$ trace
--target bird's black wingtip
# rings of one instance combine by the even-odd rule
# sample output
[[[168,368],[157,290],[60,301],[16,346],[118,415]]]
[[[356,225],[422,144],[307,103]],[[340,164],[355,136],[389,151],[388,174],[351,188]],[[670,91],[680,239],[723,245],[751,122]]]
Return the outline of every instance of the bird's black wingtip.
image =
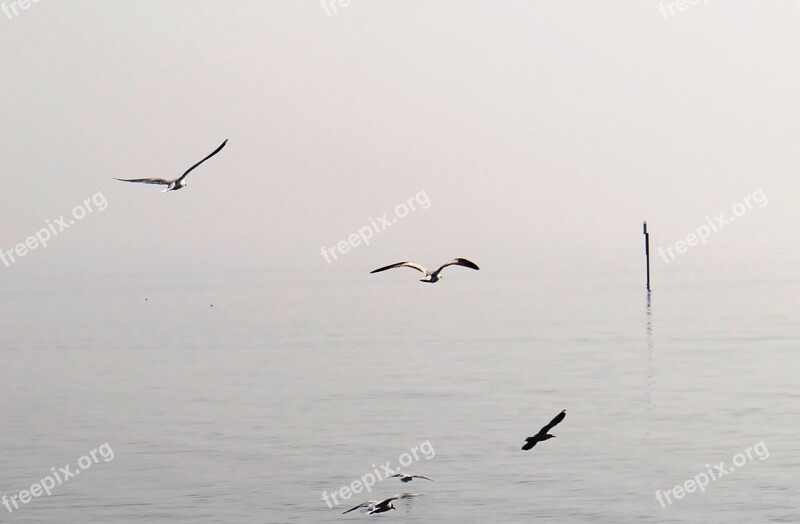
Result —
[[[471,269],[476,270],[480,270],[479,266],[470,260],[465,258],[459,258],[461,257],[457,258],[458,262],[458,264]]]

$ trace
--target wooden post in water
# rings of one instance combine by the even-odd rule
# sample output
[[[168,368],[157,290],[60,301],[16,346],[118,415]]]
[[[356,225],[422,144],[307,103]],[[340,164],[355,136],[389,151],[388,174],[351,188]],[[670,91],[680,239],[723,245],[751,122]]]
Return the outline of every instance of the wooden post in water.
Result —
[[[643,232],[645,239],[645,244],[646,266],[646,286],[648,293],[651,290],[650,285],[650,270],[649,247],[649,233],[648,233],[646,221],[643,224]]]

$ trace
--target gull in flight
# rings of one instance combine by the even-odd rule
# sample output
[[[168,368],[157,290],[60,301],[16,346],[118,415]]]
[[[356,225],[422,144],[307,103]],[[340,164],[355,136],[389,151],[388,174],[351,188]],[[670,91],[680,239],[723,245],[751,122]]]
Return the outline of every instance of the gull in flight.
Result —
[[[400,472],[387,478],[399,478],[400,482],[407,483],[411,481],[416,478],[423,479],[430,481],[434,481],[435,480],[425,476],[419,475],[413,475],[405,473]]]
[[[551,429],[564,420],[566,416],[566,410],[562,410],[559,414],[552,419],[546,426],[542,427],[536,435],[525,438],[526,442],[521,449],[524,450],[530,450],[539,442],[555,437],[556,436],[548,433]]]
[[[396,508],[392,503],[392,501],[400,499],[407,499],[422,496],[422,494],[404,493],[403,494],[394,496],[383,500],[384,501],[376,501],[372,500],[364,502],[342,513],[345,514],[360,509],[365,509],[364,514],[372,514],[385,512]]]
[[[409,267],[417,270],[423,273],[425,277],[419,281],[427,283],[435,283],[443,278],[440,274],[444,268],[453,265],[457,265],[466,267],[475,270],[479,270],[479,267],[474,263],[464,258],[455,258],[446,263],[434,271],[429,270],[420,264],[413,262],[401,262],[373,270],[371,273],[376,273],[395,268],[402,267]]]
[[[163,192],[179,190],[187,185],[184,180],[187,176],[187,175],[201,164],[215,155],[227,144],[227,138],[220,146],[207,156],[195,164],[186,171],[178,178],[170,180],[158,178],[126,179],[121,179],[115,178],[115,180],[138,183],[162,185],[168,186]]]
[[[345,514],[361,508],[366,508],[366,514],[373,514],[380,513],[396,509],[392,502],[402,497],[396,496],[398,495],[379,501],[367,501],[342,513]]]

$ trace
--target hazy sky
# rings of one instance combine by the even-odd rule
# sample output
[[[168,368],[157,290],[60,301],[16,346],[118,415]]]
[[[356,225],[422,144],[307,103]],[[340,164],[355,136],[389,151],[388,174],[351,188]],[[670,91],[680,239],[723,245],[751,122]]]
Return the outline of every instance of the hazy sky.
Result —
[[[800,4],[792,1],[702,1],[665,15],[656,1],[508,1],[354,0],[344,7],[314,0],[212,2],[199,0],[115,2],[41,0],[15,15],[0,14],[1,124],[0,250],[8,250],[99,191],[108,203],[8,267],[0,263],[0,278],[64,272],[214,271],[293,266],[359,272],[407,258],[433,264],[455,256],[466,256],[497,272],[514,267],[564,268],[634,266],[641,263],[641,220],[648,219],[656,247],[674,243],[760,189],[769,203],[752,209],[660,271],[705,264],[757,264],[767,269],[772,261],[800,256],[796,240],[798,179]],[[329,265],[319,250],[338,243],[422,190],[430,200],[429,209],[418,209]],[[159,187],[119,183],[111,178],[176,177],[227,138],[228,147],[189,177],[187,189],[162,195]]]

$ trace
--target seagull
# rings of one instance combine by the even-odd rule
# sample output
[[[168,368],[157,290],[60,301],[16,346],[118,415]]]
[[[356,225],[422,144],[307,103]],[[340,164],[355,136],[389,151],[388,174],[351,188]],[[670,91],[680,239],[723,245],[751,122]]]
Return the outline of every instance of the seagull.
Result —
[[[166,185],[167,187],[163,192],[179,190],[187,185],[184,181],[187,175],[201,164],[215,155],[227,144],[227,138],[219,147],[203,159],[195,164],[186,171],[178,178],[170,180],[158,178],[126,179],[121,179],[115,178],[115,180],[138,183],[162,185]]]
[[[546,426],[542,427],[536,435],[525,438],[526,442],[521,449],[524,450],[530,450],[539,442],[555,437],[556,436],[548,433],[551,429],[564,420],[566,416],[566,410],[562,410],[559,414],[554,417]]]
[[[379,511],[375,511],[379,506],[396,499],[408,499],[423,496],[423,494],[403,493],[404,494],[396,495],[389,499],[382,501],[375,501],[373,500],[367,501],[342,513],[344,514],[363,508],[365,509],[364,513],[367,514],[378,513],[388,511],[391,509],[397,509],[391,504],[389,504],[390,508],[382,509]]]
[[[366,508],[367,511],[371,511],[379,501],[371,500],[362,503],[354,507],[343,512],[342,514],[346,514],[353,511],[357,510],[361,508]]]
[[[453,265],[457,265],[467,267],[476,270],[480,269],[476,264],[464,258],[454,258],[440,267],[436,270],[432,272],[420,264],[413,262],[400,262],[371,271],[370,273],[376,273],[395,268],[402,267],[410,267],[424,273],[425,278],[421,279],[420,282],[431,283],[435,283],[444,277],[439,275],[444,268]]]
[[[435,480],[425,476],[419,475],[412,475],[405,473],[400,472],[387,478],[395,478],[399,477],[400,481],[404,483],[410,482],[416,478],[423,479],[431,481]]]
[[[398,495],[379,501],[367,501],[342,513],[345,514],[361,508],[367,508],[366,514],[373,514],[386,512],[396,508],[391,502],[400,498],[408,498]]]

